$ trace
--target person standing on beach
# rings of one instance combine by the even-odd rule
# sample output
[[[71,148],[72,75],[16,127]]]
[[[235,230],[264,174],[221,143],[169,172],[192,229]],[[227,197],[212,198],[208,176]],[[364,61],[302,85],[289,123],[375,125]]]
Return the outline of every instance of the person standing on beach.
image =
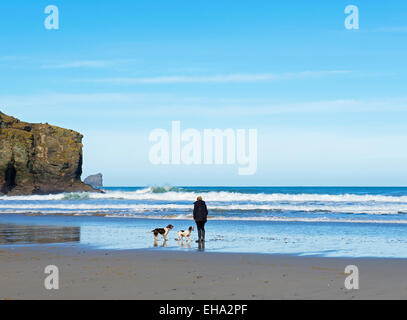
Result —
[[[198,231],[198,238],[197,243],[204,242],[205,240],[205,230],[204,228],[207,221],[208,210],[207,209],[206,203],[203,201],[201,196],[197,196],[197,200],[194,204],[193,217],[196,223]]]

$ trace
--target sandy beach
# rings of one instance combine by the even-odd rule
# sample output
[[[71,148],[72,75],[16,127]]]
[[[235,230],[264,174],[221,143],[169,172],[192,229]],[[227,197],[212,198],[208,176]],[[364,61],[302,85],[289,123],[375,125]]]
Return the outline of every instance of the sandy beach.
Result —
[[[5,300],[14,299],[163,299],[167,300],[188,299],[327,299],[407,299],[407,259],[376,259],[304,257],[281,255],[239,254],[193,252],[171,252],[162,250],[91,250],[78,245],[48,246],[17,246],[0,248],[0,298]],[[360,276],[360,290],[347,290],[344,285],[346,265],[358,265]],[[48,265],[56,265],[59,269],[59,290],[45,290],[44,285],[45,274],[43,269]]]

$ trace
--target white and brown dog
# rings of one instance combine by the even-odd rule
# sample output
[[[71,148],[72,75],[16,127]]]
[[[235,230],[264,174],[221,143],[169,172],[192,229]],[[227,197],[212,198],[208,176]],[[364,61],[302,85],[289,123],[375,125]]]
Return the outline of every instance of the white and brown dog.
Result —
[[[158,235],[161,234],[166,242],[167,240],[167,236],[170,230],[173,229],[173,225],[169,224],[167,227],[163,228],[157,228],[151,231],[154,235],[154,239],[157,240]]]
[[[187,231],[183,230],[178,231],[177,236],[179,237],[176,240],[178,241],[182,239],[183,240],[184,238],[188,240],[192,241],[190,237],[192,232],[194,229],[194,227],[192,226],[190,226]]]

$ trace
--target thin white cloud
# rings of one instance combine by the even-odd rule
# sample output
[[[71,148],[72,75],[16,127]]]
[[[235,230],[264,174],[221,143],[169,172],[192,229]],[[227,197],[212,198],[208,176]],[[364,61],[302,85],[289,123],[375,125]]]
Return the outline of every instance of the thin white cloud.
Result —
[[[357,112],[382,112],[407,111],[407,97],[382,99],[338,99],[318,101],[282,102],[277,103],[264,99],[233,99],[223,98],[189,97],[167,94],[103,93],[80,94],[60,93],[19,96],[0,96],[0,111],[17,109],[22,110],[45,110],[49,112],[58,110],[64,112],[89,112],[101,115],[112,115],[117,116],[130,115],[155,115],[159,114],[165,117],[177,115],[181,116],[191,114],[191,111],[201,110],[206,116],[261,116],[288,113],[309,113],[346,112],[350,113]]]
[[[41,66],[41,68],[46,69],[61,69],[82,68],[104,68],[114,66],[116,63],[116,61],[102,60],[84,60],[82,61],[75,61],[66,63],[56,64],[46,64]]]
[[[20,61],[27,60],[27,57],[17,56],[0,56],[0,61],[10,62],[11,61]]]
[[[100,83],[105,83],[121,85],[153,84],[177,84],[200,83],[237,83],[260,82],[264,82],[282,80],[302,79],[335,75],[349,74],[352,71],[344,70],[330,70],[326,71],[307,71],[287,73],[260,73],[256,74],[240,73],[218,75],[202,76],[168,76],[146,77],[128,77],[110,78],[88,79],[81,79],[77,81]]]
[[[124,59],[112,59],[104,60],[100,59],[88,60],[80,60],[64,62],[60,63],[56,62],[48,62],[41,65],[41,68],[46,69],[62,69],[85,68],[107,68],[121,66],[125,64],[136,62],[138,60],[132,59],[128,59],[122,58]]]
[[[30,68],[53,69],[73,69],[86,68],[90,69],[103,68],[121,67],[124,65],[132,63],[139,61],[135,59],[128,59],[124,58],[120,59],[94,59],[86,60],[64,61],[37,59],[27,56],[0,56],[0,63],[6,64],[10,67],[20,67],[22,63],[26,65],[29,64]]]

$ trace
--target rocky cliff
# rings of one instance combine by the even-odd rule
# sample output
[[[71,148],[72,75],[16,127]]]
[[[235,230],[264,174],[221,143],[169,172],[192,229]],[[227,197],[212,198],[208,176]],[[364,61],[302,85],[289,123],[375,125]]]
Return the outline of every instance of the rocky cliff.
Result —
[[[77,132],[45,124],[35,124],[23,122],[0,112],[0,194],[14,195],[29,194],[45,194],[65,192],[90,191],[100,192],[81,181],[82,167],[82,135]]]

